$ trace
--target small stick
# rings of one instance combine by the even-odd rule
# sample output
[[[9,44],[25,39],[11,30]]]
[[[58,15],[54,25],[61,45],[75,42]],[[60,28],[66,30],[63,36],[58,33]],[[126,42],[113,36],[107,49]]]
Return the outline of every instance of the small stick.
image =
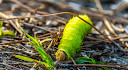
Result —
[[[0,45],[10,45],[20,43],[25,42],[29,42],[29,40],[27,39],[25,39],[23,40],[11,41],[10,42],[0,43]],[[39,39],[43,39],[51,37],[52,36],[49,36],[45,37],[39,38],[37,37]]]
[[[123,28],[119,28],[117,27],[113,24],[110,25],[116,30],[120,32],[124,32],[124,29]]]
[[[53,39],[50,44],[49,44],[47,49],[48,49],[52,46],[53,42]]]
[[[21,23],[25,25],[26,25],[37,28],[45,30],[49,32],[54,32],[56,31],[52,31],[50,30],[55,28],[49,28],[37,26],[33,24]]]
[[[17,27],[13,21],[11,20],[9,20],[10,24],[20,33],[22,34],[22,31],[18,28]],[[1,12],[0,13],[0,17],[8,19],[9,19],[11,18],[7,15]]]
[[[117,36],[117,35],[113,29],[112,28],[109,22],[106,18],[103,18],[104,23],[109,31],[116,36]]]
[[[112,41],[112,44],[119,48],[120,51],[125,52],[126,52],[127,55],[128,50],[126,48],[126,50],[119,45],[119,44],[114,41]]]
[[[27,51],[21,50],[23,49],[18,49],[15,47],[11,47],[7,45],[3,45],[1,46],[0,44],[0,47],[2,47],[6,48],[20,52],[24,54],[35,56],[38,55],[36,53],[32,53]]]
[[[1,64],[7,66],[16,70],[20,70],[20,69],[15,67],[11,65],[9,65],[5,63],[0,63]]]
[[[114,34],[116,37],[117,35],[110,25],[110,24],[106,18],[104,17],[103,19],[104,23],[110,32]],[[103,15],[104,11],[101,4],[99,0],[95,0],[97,6],[99,11],[100,11]]]
[[[17,19],[28,18],[37,17],[41,17],[52,16],[62,14],[70,14],[76,16],[91,26],[102,35],[111,42],[113,41],[106,36],[100,31],[92,24],[91,24],[82,18],[77,15],[77,14],[70,12],[62,12],[60,13],[51,14],[45,15],[36,16],[28,17],[20,17],[9,19],[7,20]]]
[[[102,13],[104,13],[104,11],[101,5],[99,0],[95,0],[97,6],[99,11]]]
[[[128,49],[128,43],[126,41],[125,45],[126,45],[125,49]]]
[[[103,20],[105,23],[108,29],[116,36],[118,36],[111,27],[106,18],[103,18]],[[98,8],[101,13],[104,13],[104,11],[101,5],[99,0],[95,0],[96,3]],[[112,43],[116,46],[122,51],[124,52],[128,52],[128,50],[124,50],[121,46],[114,41]],[[124,42],[122,41],[121,41],[122,43]],[[111,39],[111,41],[112,41],[112,40]]]
[[[75,64],[77,65],[73,65],[77,67],[82,66],[88,66],[101,67],[108,67],[113,68],[124,69],[128,69],[128,68],[120,67],[116,67],[116,65],[111,65],[99,64]]]
[[[112,36],[111,38],[110,34],[107,29],[102,30],[105,32],[109,39],[110,38],[111,40]]]
[[[85,37],[85,38],[97,41],[102,41],[108,43],[110,42],[107,40],[96,38],[88,36]]]
[[[26,5],[21,2],[20,2],[17,0],[9,0],[11,1],[22,7],[27,9],[29,11],[33,13],[35,13],[35,10],[30,7]],[[63,18],[58,16],[54,16],[54,17],[59,18],[58,20],[55,21],[57,21],[65,24],[65,19]],[[36,13],[40,14],[44,14],[43,15],[45,14],[46,15],[50,14],[49,13],[41,11],[36,11]],[[60,22],[60,18],[61,18],[61,20]],[[62,19],[63,19],[63,20],[62,21]]]
[[[49,33],[48,33],[38,36],[38,38],[39,38],[52,34],[57,32],[51,32]]]
[[[76,65],[76,62],[72,59],[74,58],[71,58],[72,62]],[[78,66],[77,68],[79,70],[80,70]]]
[[[128,3],[123,3],[115,12],[115,16],[119,15],[118,14],[126,9],[127,9],[128,5]]]
[[[0,45],[9,45],[19,43],[26,42],[30,42],[26,39],[24,40],[22,40],[12,41],[4,43],[0,43]]]

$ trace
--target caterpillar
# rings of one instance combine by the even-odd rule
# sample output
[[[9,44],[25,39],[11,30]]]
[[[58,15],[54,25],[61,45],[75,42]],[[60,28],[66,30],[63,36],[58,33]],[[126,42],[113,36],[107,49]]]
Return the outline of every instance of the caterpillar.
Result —
[[[60,41],[60,45],[59,43],[58,49],[56,53],[56,60],[63,60],[68,59],[75,56],[81,49],[82,42],[84,38],[87,34],[91,32],[92,28],[92,26],[91,26],[79,18],[77,17],[73,17],[73,18],[69,20],[69,21],[66,25],[64,29],[63,35],[61,40]],[[91,24],[92,24],[92,22],[87,15],[79,15],[79,17],[83,18],[85,20]]]

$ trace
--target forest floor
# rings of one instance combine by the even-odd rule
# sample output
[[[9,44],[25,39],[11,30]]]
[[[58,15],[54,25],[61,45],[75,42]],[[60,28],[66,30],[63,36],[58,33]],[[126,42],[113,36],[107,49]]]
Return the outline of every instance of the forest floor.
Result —
[[[36,60],[39,60],[43,62],[43,57],[41,60],[41,57],[38,52],[32,44],[29,44],[30,39],[25,36],[18,26],[18,25],[27,33],[32,37],[36,36],[39,41],[44,43],[41,44],[46,52],[48,54],[49,54],[55,64],[54,66],[54,70],[104,70],[108,70],[108,68],[112,70],[128,70],[128,37],[128,9],[127,11],[128,4],[127,0],[101,0],[101,2],[98,0],[90,1],[92,0],[0,0],[0,20],[1,24],[3,20],[3,25],[1,25],[0,26],[0,70],[44,70],[49,69],[45,66],[35,61]],[[60,40],[62,36],[64,27],[65,27],[68,20],[72,18],[74,16],[66,12],[71,12],[77,14],[77,15],[81,14],[87,14],[92,21],[95,28],[96,27],[99,31],[99,32],[94,28],[93,28],[92,32],[85,37],[82,43],[82,48],[80,53],[79,53],[72,59],[61,61],[56,61],[56,57],[55,52],[57,51]],[[19,59],[13,56],[15,54],[25,56],[30,58],[35,59],[35,60],[31,62]],[[90,58],[88,60],[81,59],[80,64],[77,63],[80,57]],[[91,63],[90,60],[93,60],[97,62],[103,62],[101,63]],[[58,15],[55,13],[59,13]],[[8,30],[9,32],[6,31]]]

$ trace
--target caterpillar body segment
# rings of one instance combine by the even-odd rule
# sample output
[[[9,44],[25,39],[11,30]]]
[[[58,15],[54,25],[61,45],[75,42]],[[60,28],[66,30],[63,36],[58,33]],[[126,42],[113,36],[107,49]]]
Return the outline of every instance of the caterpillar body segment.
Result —
[[[73,18],[69,20],[69,21],[64,29],[63,35],[61,41],[60,39],[60,43],[58,47],[58,51],[56,53],[56,59],[59,60],[63,60],[68,59],[75,56],[81,49],[82,42],[84,38],[87,34],[91,32],[92,28],[91,26],[79,18],[77,17],[73,17]],[[91,24],[92,24],[92,23],[88,16],[86,15],[79,15],[79,16]]]

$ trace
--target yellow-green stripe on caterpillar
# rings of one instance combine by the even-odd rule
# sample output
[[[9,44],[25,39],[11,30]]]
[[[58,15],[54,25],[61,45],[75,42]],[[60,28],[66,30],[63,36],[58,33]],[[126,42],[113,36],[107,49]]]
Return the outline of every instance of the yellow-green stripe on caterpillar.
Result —
[[[91,32],[92,28],[92,26],[91,26],[79,18],[77,17],[73,17],[73,18],[69,20],[70,21],[66,24],[66,28],[65,26],[63,34],[61,41],[60,39],[60,45],[59,43],[58,49],[56,53],[56,59],[59,60],[63,60],[68,59],[75,56],[77,52],[79,52],[81,49],[82,42],[84,38],[87,34]],[[79,15],[79,17],[83,18],[85,20],[91,24],[92,24],[92,22],[87,15]]]

